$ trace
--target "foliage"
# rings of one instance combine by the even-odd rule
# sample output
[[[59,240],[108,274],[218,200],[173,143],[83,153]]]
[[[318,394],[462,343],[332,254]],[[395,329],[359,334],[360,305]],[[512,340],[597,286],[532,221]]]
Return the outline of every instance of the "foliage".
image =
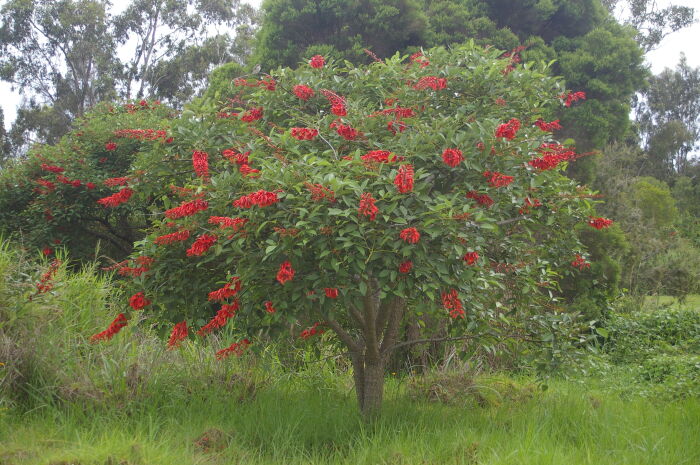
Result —
[[[0,230],[16,236],[28,247],[43,249],[50,255],[56,249],[67,247],[75,259],[92,260],[100,243],[99,253],[118,262],[131,252],[134,241],[141,237],[141,228],[146,226],[146,206],[157,201],[159,195],[169,187],[152,177],[151,188],[139,199],[115,208],[103,206],[97,202],[134,183],[140,175],[130,169],[136,155],[145,146],[164,143],[165,137],[152,141],[127,137],[134,131],[165,130],[168,126],[168,120],[176,115],[173,110],[156,102],[142,102],[117,106],[100,105],[75,123],[75,128],[55,145],[36,146],[25,160],[16,160],[6,165],[0,174]],[[127,131],[120,136],[116,131]]]

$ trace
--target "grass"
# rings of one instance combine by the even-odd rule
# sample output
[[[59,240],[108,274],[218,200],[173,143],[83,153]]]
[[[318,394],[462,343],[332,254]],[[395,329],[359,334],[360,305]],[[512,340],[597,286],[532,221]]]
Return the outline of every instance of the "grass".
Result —
[[[344,389],[317,389],[300,377],[262,387],[253,397],[242,400],[236,395],[216,395],[217,391],[195,393],[186,399],[169,403],[160,400],[155,407],[144,401],[124,407],[116,405],[85,409],[79,404],[45,407],[22,414],[7,410],[0,422],[0,464],[52,465],[125,464],[131,465],[214,464],[509,464],[597,464],[663,465],[700,463],[700,401],[693,399],[664,403],[637,398],[624,400],[600,390],[591,390],[576,382],[556,381],[548,390],[520,400],[480,407],[468,402],[453,406],[408,398],[403,381],[390,379],[383,415],[375,424],[365,425],[358,416],[352,393]]]
[[[644,299],[643,308],[648,312],[660,307],[667,307],[671,309],[679,309],[696,310],[700,311],[700,294],[692,294],[687,296],[686,300],[681,304],[676,297],[670,296],[646,296]]]

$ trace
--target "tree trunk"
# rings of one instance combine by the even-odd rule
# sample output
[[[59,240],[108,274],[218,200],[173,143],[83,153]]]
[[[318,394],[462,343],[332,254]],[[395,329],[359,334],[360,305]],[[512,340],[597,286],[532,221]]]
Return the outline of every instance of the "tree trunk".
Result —
[[[375,418],[379,415],[383,399],[384,377],[384,364],[381,360],[368,357],[364,354],[352,354],[352,358],[354,373],[354,378],[357,398],[359,407],[363,417],[367,420]]]

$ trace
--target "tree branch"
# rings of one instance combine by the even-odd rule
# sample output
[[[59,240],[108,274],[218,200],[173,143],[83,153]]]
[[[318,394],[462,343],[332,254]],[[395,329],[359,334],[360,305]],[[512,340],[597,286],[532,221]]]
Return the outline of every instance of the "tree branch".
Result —
[[[333,320],[327,320],[326,325],[332,329],[336,334],[341,341],[349,348],[351,352],[361,353],[363,348],[355,339],[341,327],[339,323]]]

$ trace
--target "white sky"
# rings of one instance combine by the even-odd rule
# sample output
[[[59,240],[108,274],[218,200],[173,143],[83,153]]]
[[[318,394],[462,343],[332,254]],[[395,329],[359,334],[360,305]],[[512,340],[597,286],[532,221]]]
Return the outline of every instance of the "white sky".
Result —
[[[689,65],[693,67],[700,67],[700,22],[696,22],[694,25],[672,34],[664,39],[657,49],[646,55],[647,62],[653,72],[657,74],[665,68],[674,68],[678,62],[681,53],[685,53]],[[9,128],[16,115],[16,109],[21,100],[21,96],[13,90],[8,83],[0,82],[0,104],[4,111],[5,127]],[[678,5],[696,7],[696,17],[700,18],[700,0],[658,0],[659,6],[664,6],[672,3]],[[114,10],[120,11],[125,7],[126,3],[120,0],[114,0]],[[262,0],[247,0],[248,3],[256,7],[260,6]],[[5,2],[0,0],[0,6]]]

